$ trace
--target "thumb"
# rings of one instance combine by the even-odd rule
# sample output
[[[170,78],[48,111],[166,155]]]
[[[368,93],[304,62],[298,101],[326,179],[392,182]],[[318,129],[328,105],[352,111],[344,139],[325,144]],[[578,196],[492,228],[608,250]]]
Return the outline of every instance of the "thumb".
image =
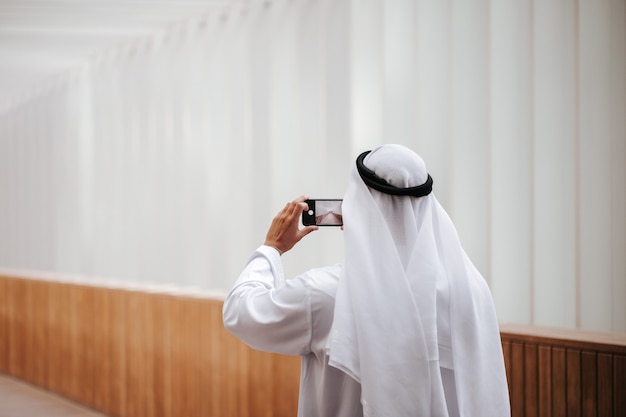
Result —
[[[300,239],[312,232],[317,230],[320,228],[317,226],[307,226],[299,230],[300,238]]]

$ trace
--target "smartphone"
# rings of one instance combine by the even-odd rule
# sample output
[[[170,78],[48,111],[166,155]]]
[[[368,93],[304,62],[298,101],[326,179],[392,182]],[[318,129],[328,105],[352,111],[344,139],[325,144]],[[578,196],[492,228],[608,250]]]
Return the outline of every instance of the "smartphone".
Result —
[[[308,204],[309,209],[302,212],[302,223],[306,226],[312,225],[323,226],[343,226],[342,213],[342,199],[311,199],[304,202]]]

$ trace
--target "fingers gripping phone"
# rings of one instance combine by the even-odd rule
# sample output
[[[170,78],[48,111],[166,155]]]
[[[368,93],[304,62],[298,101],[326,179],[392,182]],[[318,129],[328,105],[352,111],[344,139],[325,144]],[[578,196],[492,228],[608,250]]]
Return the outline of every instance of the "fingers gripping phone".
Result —
[[[305,201],[309,208],[302,213],[302,223],[306,226],[314,225],[321,226],[343,226],[342,211],[342,199],[311,199]]]

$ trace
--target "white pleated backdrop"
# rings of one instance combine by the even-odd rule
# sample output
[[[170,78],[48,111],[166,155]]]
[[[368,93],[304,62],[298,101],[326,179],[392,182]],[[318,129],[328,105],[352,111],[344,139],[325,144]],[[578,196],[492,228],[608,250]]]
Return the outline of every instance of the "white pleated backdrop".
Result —
[[[315,197],[342,197],[349,167],[358,153],[381,143],[403,143],[423,155],[435,181],[435,192],[454,220],[467,251],[490,283],[501,321],[626,333],[626,6],[624,0],[419,0],[261,0],[208,11],[155,34],[105,51],[84,64],[17,97],[5,98],[0,112],[0,265],[4,272],[165,284],[225,291],[231,286],[251,251],[262,242],[271,218],[287,201],[303,193]],[[342,231],[324,229],[312,235],[285,257],[287,273],[342,260]]]

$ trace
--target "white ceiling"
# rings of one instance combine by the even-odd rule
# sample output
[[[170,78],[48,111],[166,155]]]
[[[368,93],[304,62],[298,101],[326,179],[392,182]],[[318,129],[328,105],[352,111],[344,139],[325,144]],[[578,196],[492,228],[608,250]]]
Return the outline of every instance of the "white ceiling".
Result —
[[[38,86],[50,78],[76,67],[104,49],[136,39],[216,8],[223,8],[247,0],[0,0],[0,102],[9,101]]]

